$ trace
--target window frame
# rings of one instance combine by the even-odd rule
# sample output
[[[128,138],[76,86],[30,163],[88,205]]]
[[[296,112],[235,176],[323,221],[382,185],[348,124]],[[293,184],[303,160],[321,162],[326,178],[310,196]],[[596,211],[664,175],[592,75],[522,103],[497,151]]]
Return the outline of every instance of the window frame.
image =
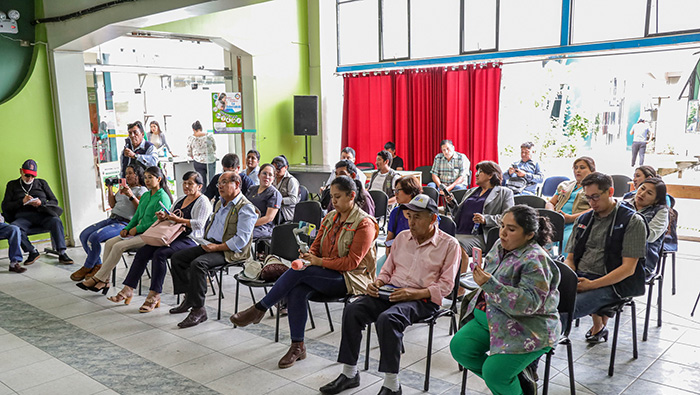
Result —
[[[407,21],[407,28],[406,32],[407,36],[407,57],[388,58],[384,58],[383,54],[384,46],[383,23],[383,6],[384,0],[377,0],[379,9],[378,18],[379,27],[378,31],[379,35],[379,57],[378,55],[379,62],[390,62],[402,60],[411,60],[411,0],[406,0],[407,14],[406,13]]]
[[[469,54],[478,54],[485,53],[498,52],[500,47],[499,43],[500,39],[500,0],[496,0],[496,8],[495,13],[496,13],[495,36],[495,46],[494,48],[479,50],[464,50],[465,18],[465,0],[460,0],[460,35],[459,39],[460,43],[460,55]]]

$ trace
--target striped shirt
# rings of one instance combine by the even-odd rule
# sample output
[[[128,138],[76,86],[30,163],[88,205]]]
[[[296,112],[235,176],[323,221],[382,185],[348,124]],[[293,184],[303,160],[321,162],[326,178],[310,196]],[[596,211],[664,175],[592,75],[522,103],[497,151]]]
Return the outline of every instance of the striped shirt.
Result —
[[[435,174],[439,177],[441,184],[451,185],[455,180],[461,176],[463,177],[462,184],[466,184],[468,181],[468,177],[470,162],[466,155],[455,151],[450,161],[446,159],[443,153],[440,153],[435,156],[433,165],[431,170],[431,174]]]

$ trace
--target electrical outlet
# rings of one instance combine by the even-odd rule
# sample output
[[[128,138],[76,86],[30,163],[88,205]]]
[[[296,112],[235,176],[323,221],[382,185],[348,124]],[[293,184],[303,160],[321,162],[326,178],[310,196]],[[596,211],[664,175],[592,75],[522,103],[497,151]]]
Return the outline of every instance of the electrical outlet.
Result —
[[[0,23],[0,33],[4,33],[17,34],[18,32],[17,23],[14,21],[10,21],[6,20],[1,22]]]
[[[27,40],[20,40],[20,46],[23,47],[28,47],[32,44]]]

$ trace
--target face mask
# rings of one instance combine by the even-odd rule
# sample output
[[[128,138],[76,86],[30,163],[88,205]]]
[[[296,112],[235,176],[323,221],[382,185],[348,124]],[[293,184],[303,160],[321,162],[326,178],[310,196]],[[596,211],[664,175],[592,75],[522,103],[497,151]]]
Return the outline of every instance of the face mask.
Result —
[[[23,184],[28,185],[32,185],[35,179],[36,178],[32,178],[30,182],[25,181],[25,178],[23,177],[21,177],[21,180]]]

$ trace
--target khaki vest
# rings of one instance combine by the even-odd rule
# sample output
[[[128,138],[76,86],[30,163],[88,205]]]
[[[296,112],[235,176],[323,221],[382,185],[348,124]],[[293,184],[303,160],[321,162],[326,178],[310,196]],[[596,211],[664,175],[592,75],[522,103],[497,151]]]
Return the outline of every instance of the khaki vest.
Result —
[[[376,243],[373,243],[367,254],[361,260],[357,268],[342,273],[344,277],[348,294],[360,295],[365,293],[368,285],[376,280]],[[339,257],[343,257],[347,256],[358,226],[363,219],[369,218],[373,221],[375,228],[374,240],[376,240],[378,234],[379,228],[375,218],[369,215],[355,205],[341,229],[338,240],[338,249]],[[323,246],[323,242],[339,213],[333,211],[326,216],[323,220],[320,227],[321,241],[321,246]],[[322,250],[320,256],[324,256]]]
[[[235,236],[237,232],[238,217],[238,213],[245,204],[253,205],[242,193],[239,201],[229,212],[227,216],[222,238],[222,242],[224,242]],[[247,261],[252,259],[251,251],[252,237],[252,232],[250,238],[243,249],[239,252],[228,250],[223,252],[227,262]],[[213,212],[205,231],[205,238],[207,237],[215,215],[222,207],[222,199],[219,199],[216,204]]]
[[[576,188],[576,183],[575,179],[570,181],[564,181],[558,186],[557,191],[559,197],[555,206],[555,211],[561,210],[568,200],[569,200],[570,196]],[[577,214],[588,210],[590,207],[582,192],[579,192],[574,200],[571,214]]]

